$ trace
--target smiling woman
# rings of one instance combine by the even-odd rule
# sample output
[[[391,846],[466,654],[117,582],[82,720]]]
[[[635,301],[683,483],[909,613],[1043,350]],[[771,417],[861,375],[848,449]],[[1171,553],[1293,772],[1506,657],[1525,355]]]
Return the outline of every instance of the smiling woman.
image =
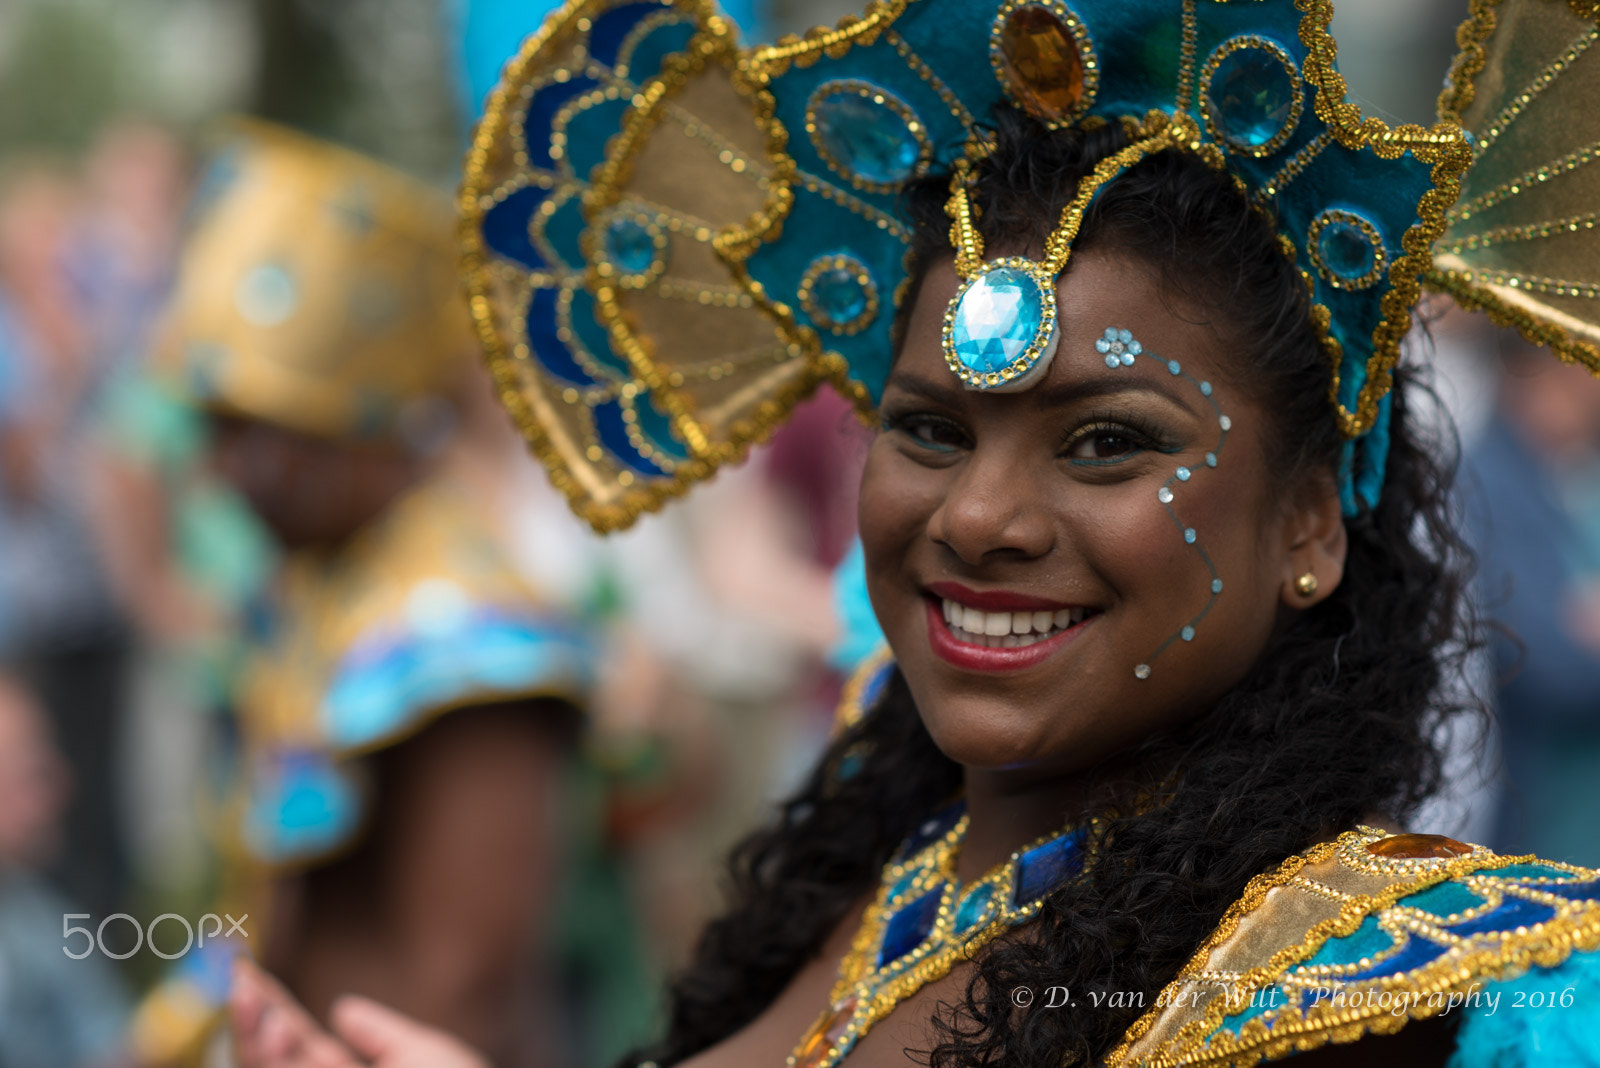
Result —
[[[1467,562],[1449,507],[1449,451],[1420,434],[1417,371],[1398,360],[1424,282],[1599,370],[1590,284],[1553,279],[1596,258],[1588,228],[1551,223],[1600,199],[1578,179],[1600,132],[1600,112],[1577,119],[1567,72],[1597,70],[1600,9],[1586,0],[1476,0],[1437,127],[1390,129],[1344,99],[1325,1],[895,0],[805,39],[739,52],[725,23],[699,0],[572,0],[513,62],[479,129],[463,189],[465,261],[479,326],[505,397],[556,483],[597,530],[616,529],[739,457],[819,381],[830,381],[880,424],[862,479],[859,514],[869,596],[890,648],[858,678],[834,739],[798,793],[732,855],[727,905],[672,988],[667,1033],[628,1063],[697,1067],[1247,1065],[1293,1055],[1304,1063],[1443,1064],[1461,1042],[1456,1063],[1600,1062],[1587,1033],[1599,1011],[1600,873],[1420,833],[1390,833],[1439,783],[1438,729],[1459,714],[1445,685],[1477,638],[1462,598]],[[623,213],[656,226],[648,266],[614,262],[602,237]],[[1507,989],[1527,1007],[1560,1004],[1566,1015],[1494,1016]]]

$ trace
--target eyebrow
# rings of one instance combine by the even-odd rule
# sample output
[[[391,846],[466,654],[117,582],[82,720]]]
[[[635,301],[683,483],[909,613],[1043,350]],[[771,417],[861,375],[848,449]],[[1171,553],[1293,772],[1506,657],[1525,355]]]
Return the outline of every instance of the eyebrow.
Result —
[[[1105,396],[1131,392],[1150,392],[1165,398],[1192,415],[1199,415],[1188,402],[1161,380],[1120,375],[1116,377],[1100,377],[1040,386],[1022,392],[1043,407],[1064,407],[1079,401]],[[892,375],[887,384],[933,401],[953,406],[965,390],[952,383],[938,382],[913,373],[900,373]]]

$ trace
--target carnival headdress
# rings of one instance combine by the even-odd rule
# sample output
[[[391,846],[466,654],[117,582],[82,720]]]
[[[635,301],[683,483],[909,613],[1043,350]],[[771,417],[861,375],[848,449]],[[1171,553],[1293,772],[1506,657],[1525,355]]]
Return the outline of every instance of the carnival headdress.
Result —
[[[353,437],[392,433],[417,405],[454,386],[472,345],[470,328],[459,306],[449,197],[415,179],[351,151],[260,121],[234,120],[221,137],[197,196],[160,362],[197,401],[320,436]]]
[[[1329,398],[1347,442],[1341,484],[1347,515],[1376,503],[1385,461],[1391,375],[1424,283],[1446,289],[1596,368],[1596,283],[1581,281],[1599,200],[1581,167],[1600,151],[1600,116],[1561,114],[1568,74],[1581,89],[1600,80],[1600,66],[1581,62],[1598,21],[1592,0],[1477,1],[1439,125],[1390,127],[1349,102],[1335,63],[1331,0],[1118,0],[895,0],[873,3],[862,18],[745,51],[706,0],[569,0],[511,63],[476,134],[462,191],[464,257],[474,316],[506,403],[575,510],[600,531],[623,527],[762,440],[817,383],[829,381],[869,412],[888,374],[895,312],[906,292],[910,232],[898,194],[910,179],[950,171],[957,267],[967,281],[947,317],[944,351],[953,371],[975,389],[1023,385],[1054,350],[1053,280],[1066,265],[1077,223],[1101,186],[1150,151],[1187,150],[1232,173],[1276,218],[1286,252],[1304,272],[1330,368]],[[1006,100],[1054,126],[1110,121],[1127,127],[1133,145],[1085,178],[1040,260],[986,261],[965,209],[964,184],[994,106]],[[1572,268],[1565,280],[1543,267],[1555,255]],[[960,301],[983,289],[970,315]]]

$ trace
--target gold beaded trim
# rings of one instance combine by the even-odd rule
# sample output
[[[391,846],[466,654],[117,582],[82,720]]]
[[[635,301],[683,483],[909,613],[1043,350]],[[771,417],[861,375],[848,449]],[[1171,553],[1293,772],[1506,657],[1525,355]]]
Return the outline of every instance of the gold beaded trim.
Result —
[[[1282,168],[1269,179],[1261,188],[1257,196],[1263,200],[1269,200],[1277,196],[1309,166],[1334,139],[1332,134],[1325,130],[1299,149]]]
[[[1195,103],[1195,67],[1197,59],[1197,44],[1198,30],[1196,0],[1183,0],[1181,17],[1182,35],[1176,105],[1176,111],[1187,114]]]
[[[968,130],[977,125],[972,115],[954,91],[949,88],[901,35],[891,29],[886,29],[881,38],[892,46],[912,70],[932,88],[954,117]]]
[[[1201,71],[1202,112],[1208,132],[1214,140],[1224,144],[1234,152],[1261,159],[1276,153],[1288,143],[1298,126],[1303,110],[1304,98],[1303,81],[1293,59],[1283,47],[1270,39],[1255,35],[1240,35],[1225,41],[1212,52]],[[1280,62],[1289,77],[1292,91],[1290,111],[1282,126],[1271,139],[1257,146],[1234,140],[1224,133],[1217,118],[1209,90],[1210,83],[1222,63],[1230,56],[1246,48],[1264,51]]]
[[[1575,331],[1555,322],[1548,314],[1535,314],[1482,287],[1471,271],[1450,267],[1443,267],[1430,273],[1427,278],[1429,288],[1449,296],[1464,308],[1483,312],[1498,326],[1515,329],[1530,343],[1548,348],[1563,361],[1583,367],[1600,376],[1600,347],[1578,335]]]
[[[1342,373],[1336,359],[1329,394],[1341,432],[1348,438],[1358,437],[1370,430],[1377,418],[1379,402],[1393,386],[1392,371],[1399,359],[1402,342],[1411,327],[1411,313],[1421,294],[1423,276],[1433,267],[1431,249],[1446,227],[1446,211],[1460,196],[1461,180],[1474,156],[1460,127],[1446,121],[1427,129],[1412,123],[1391,127],[1377,117],[1363,117],[1359,106],[1347,100],[1347,85],[1334,66],[1337,47],[1331,32],[1332,4],[1327,0],[1299,0],[1303,15],[1299,35],[1309,51],[1301,73],[1313,89],[1314,112],[1341,146],[1351,150],[1370,149],[1379,159],[1396,159],[1407,153],[1431,167],[1432,187],[1418,200],[1418,222],[1399,238],[1399,247],[1405,250],[1389,267],[1389,289],[1382,302],[1383,315],[1372,336],[1372,355],[1367,359],[1366,372],[1353,412],[1339,401]],[[1325,334],[1330,357],[1338,355],[1339,347]]]
[[[1528,84],[1477,137],[1475,151],[1480,156],[1486,153],[1522,112],[1550,86],[1560,74],[1569,67],[1600,38],[1600,27],[1591,27],[1570,46],[1565,53],[1542,69]]]
[[[807,101],[805,112],[805,128],[814,149],[827,165],[859,191],[881,193],[897,193],[906,182],[926,173],[932,150],[925,125],[910,106],[890,91],[859,79],[843,79],[825,82],[816,88]],[[821,99],[841,93],[852,93],[891,111],[900,118],[917,143],[918,157],[911,170],[904,179],[891,182],[882,182],[870,180],[856,173],[847,162],[836,158],[821,135],[815,111]]]
[[[1600,210],[1538,223],[1494,228],[1479,234],[1472,234],[1460,239],[1439,242],[1436,248],[1441,251],[1460,253],[1505,243],[1543,239],[1593,229],[1600,224]]]
[[[877,285],[866,265],[854,256],[843,254],[832,254],[818,257],[808,266],[800,281],[798,292],[801,305],[811,319],[836,334],[855,335],[868,327],[876,318],[880,305]],[[838,270],[848,271],[856,283],[861,286],[865,299],[865,308],[850,320],[837,321],[817,302],[814,291],[817,281],[826,273]]]
[[[1340,290],[1357,291],[1371,287],[1382,278],[1387,262],[1387,253],[1381,235],[1370,221],[1360,215],[1340,209],[1326,209],[1313,220],[1307,236],[1307,251],[1319,275],[1332,286]],[[1323,232],[1330,224],[1341,222],[1356,226],[1367,240],[1374,253],[1372,266],[1359,277],[1349,278],[1335,272],[1325,261],[1321,253],[1320,240]]]
[[[1555,178],[1593,162],[1600,154],[1600,140],[1579,148],[1553,161],[1537,166],[1451,210],[1446,217],[1452,223],[1463,222],[1488,209],[1510,200],[1535,185]]]
[[[1085,23],[1063,0],[1005,0],[993,21],[990,34],[990,62],[997,81],[1014,104],[1043,122],[1050,129],[1060,129],[1078,120],[1091,108],[1098,91],[1100,76],[1099,62],[1092,38]],[[1039,115],[1014,93],[1006,69],[1007,61],[1003,48],[1002,30],[1012,14],[1029,7],[1038,8],[1054,16],[1066,29],[1078,56],[1083,79],[1082,93],[1071,114],[1057,117]]]

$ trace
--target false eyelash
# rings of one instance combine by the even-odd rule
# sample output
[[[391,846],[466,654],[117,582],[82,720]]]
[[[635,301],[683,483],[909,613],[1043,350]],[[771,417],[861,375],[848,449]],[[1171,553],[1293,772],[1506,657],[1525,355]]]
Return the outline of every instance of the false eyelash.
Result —
[[[1127,409],[1096,409],[1089,414],[1086,420],[1067,433],[1061,442],[1060,449],[1064,450],[1078,442],[1085,434],[1107,430],[1123,432],[1136,441],[1141,447],[1163,452],[1172,451],[1174,447],[1163,431],[1143,417]]]

